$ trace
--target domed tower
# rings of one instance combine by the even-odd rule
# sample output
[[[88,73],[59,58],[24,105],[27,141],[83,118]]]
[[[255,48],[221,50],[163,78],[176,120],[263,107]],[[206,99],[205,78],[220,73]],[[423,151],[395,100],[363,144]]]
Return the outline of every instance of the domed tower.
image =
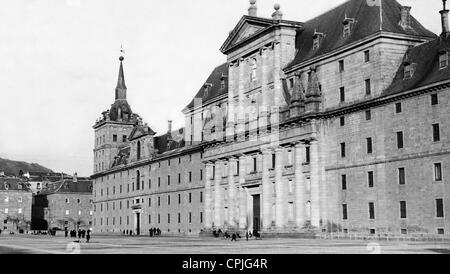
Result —
[[[117,85],[115,91],[115,100],[110,109],[102,113],[102,116],[98,119],[93,127],[95,132],[94,161],[94,174],[100,173],[110,169],[113,163],[114,159],[122,148],[126,147],[129,143],[128,138],[133,128],[138,122],[138,116],[133,113],[127,101],[127,89],[125,83],[123,64],[124,58],[122,55],[119,59],[120,63]]]

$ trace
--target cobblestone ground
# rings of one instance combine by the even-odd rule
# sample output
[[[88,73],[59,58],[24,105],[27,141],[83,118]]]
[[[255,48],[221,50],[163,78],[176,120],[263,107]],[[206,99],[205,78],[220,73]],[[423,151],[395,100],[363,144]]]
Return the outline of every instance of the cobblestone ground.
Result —
[[[450,242],[388,242],[384,241],[378,242],[363,241],[333,240],[269,239],[232,242],[223,239],[179,237],[160,237],[156,238],[144,237],[99,236],[95,237],[88,243],[82,239],[80,244],[74,242],[70,238],[43,236],[17,236],[1,235],[0,240],[0,254],[13,253],[34,254],[51,253],[115,254],[232,254],[361,254],[450,254]]]

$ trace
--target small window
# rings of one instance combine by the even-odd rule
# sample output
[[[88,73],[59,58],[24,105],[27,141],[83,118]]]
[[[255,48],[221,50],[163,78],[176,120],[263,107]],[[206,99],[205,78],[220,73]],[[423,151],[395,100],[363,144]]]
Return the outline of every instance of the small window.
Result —
[[[366,63],[369,62],[370,62],[370,50],[366,50],[365,52],[364,50],[364,59]]]
[[[365,113],[365,117],[366,121],[368,121],[372,120],[372,115],[371,110],[367,110]]]
[[[398,114],[402,112],[402,104],[400,103],[396,103],[395,107],[397,115]]]
[[[445,52],[441,52],[439,56],[439,67],[440,69],[444,69],[447,68],[449,60],[449,53]]]
[[[371,95],[371,81],[370,79],[366,79],[365,82],[365,86],[366,94],[367,96]]]
[[[440,163],[435,163],[434,166],[434,181],[438,182],[442,181],[442,164]]]
[[[374,186],[374,173],[375,172],[372,171],[368,172],[368,186],[369,188],[373,188]]]
[[[404,80],[407,80],[413,77],[414,71],[413,66],[410,64],[406,65],[404,65]]]
[[[445,230],[443,228],[439,228],[438,230],[437,228],[438,235],[444,235],[445,234]]]
[[[408,234],[408,230],[406,229],[401,229],[401,234],[403,235],[407,235]]]
[[[127,137],[128,136],[124,135],[122,137],[122,142],[125,142],[123,143],[127,142]]]
[[[436,217],[439,218],[444,218],[444,204],[443,199],[436,199]]]
[[[435,142],[439,142],[440,140],[440,128],[439,124],[433,124],[433,141]]]
[[[375,205],[372,201],[370,204],[369,202],[369,218],[370,220],[374,220],[375,218]]]
[[[406,219],[407,217],[407,206],[406,201],[401,201],[400,204],[400,218],[402,219]]]
[[[345,71],[345,65],[344,60],[340,60],[339,63],[339,72],[341,73]]]
[[[117,135],[113,135],[113,142],[117,142]]]
[[[406,183],[405,168],[399,168],[398,170],[398,174],[399,178],[398,179],[399,181],[399,185],[405,185]]]
[[[342,190],[347,190],[347,175],[341,175],[341,178]]]
[[[347,204],[343,204],[342,207],[343,216],[343,220],[348,220],[348,211]]]
[[[366,139],[367,145],[367,152],[368,154],[372,154],[373,153],[373,149],[372,138],[368,138]]]
[[[345,143],[341,143],[340,145],[341,149],[341,158],[345,158],[346,156],[346,145]]]
[[[340,117],[340,125],[341,127],[345,126],[345,117]]]
[[[340,102],[343,103],[345,102],[345,87],[341,87],[340,90]]]
[[[398,149],[403,149],[404,147],[403,132],[397,132],[397,145]]]
[[[440,104],[439,103],[439,101],[438,94],[432,94],[431,97],[431,104],[432,106]]]
[[[290,78],[289,81],[289,88],[291,88],[291,90],[294,86],[294,78]]]

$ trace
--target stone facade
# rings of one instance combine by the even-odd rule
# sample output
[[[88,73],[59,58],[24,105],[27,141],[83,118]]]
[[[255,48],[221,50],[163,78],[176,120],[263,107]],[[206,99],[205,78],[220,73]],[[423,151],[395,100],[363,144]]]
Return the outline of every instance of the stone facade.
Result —
[[[197,233],[202,229],[208,233],[215,229],[235,231],[256,230],[271,234],[322,232],[373,234],[448,234],[449,189],[446,184],[446,171],[449,167],[449,141],[445,135],[448,126],[449,56],[450,36],[446,27],[446,8],[441,12],[444,24],[443,32],[439,37],[426,29],[409,14],[409,10],[394,0],[381,0],[383,8],[365,1],[351,0],[305,23],[284,20],[278,4],[271,19],[257,17],[257,10],[252,0],[249,16],[242,17],[221,48],[228,61],[215,69],[192,101],[183,111],[186,121],[183,138],[170,145],[171,127],[166,135],[156,136],[149,128],[136,135],[137,128],[148,128],[137,119],[126,143],[118,151],[122,162],[95,169],[94,182],[95,217],[94,226],[98,232],[117,233],[130,229],[140,234],[154,226],[170,233]],[[125,131],[131,130],[128,122],[111,120],[107,115],[93,127],[98,134],[111,124],[122,124]],[[188,193],[192,193],[192,203],[177,203],[177,198],[186,199]],[[186,183],[186,174],[192,172],[193,184]],[[142,143],[148,144],[149,151],[142,154]],[[184,223],[190,212],[193,222]],[[185,158],[193,158],[184,164]],[[178,175],[182,182],[177,184]]]
[[[61,229],[59,230],[86,229],[92,227],[93,207],[93,190],[92,181],[83,179],[72,179],[68,180],[63,180],[58,182],[50,183],[38,194],[34,197],[32,226],[34,230]]]
[[[17,233],[19,229],[28,230],[30,229],[31,217],[32,193],[27,184],[19,179],[4,178],[0,178],[0,229],[6,233],[11,232]]]

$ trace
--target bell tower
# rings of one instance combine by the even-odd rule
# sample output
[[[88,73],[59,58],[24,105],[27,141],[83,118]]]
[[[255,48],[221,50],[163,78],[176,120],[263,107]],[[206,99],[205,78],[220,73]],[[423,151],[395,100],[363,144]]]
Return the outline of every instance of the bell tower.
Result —
[[[101,173],[111,168],[115,158],[121,149],[125,147],[129,144],[129,136],[132,131],[134,126],[138,123],[138,116],[133,113],[127,101],[127,89],[125,82],[123,63],[124,59],[123,54],[124,52],[121,48],[121,55],[119,58],[120,63],[117,84],[115,91],[115,100],[110,109],[102,113],[100,118],[96,122],[93,128],[95,132],[94,153],[94,166],[93,168],[94,174]]]

